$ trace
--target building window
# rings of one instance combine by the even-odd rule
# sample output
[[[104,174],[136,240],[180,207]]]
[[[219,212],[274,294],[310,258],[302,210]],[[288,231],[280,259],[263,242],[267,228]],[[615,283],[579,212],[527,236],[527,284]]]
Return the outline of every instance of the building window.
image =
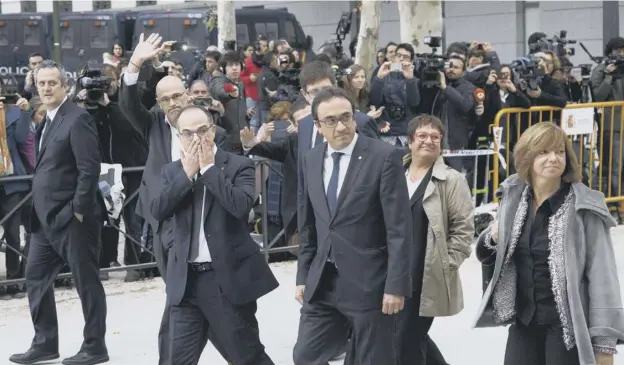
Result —
[[[37,12],[37,1],[22,1],[24,0],[20,1],[21,8],[21,12],[24,13],[33,13]]]
[[[157,1],[136,1],[136,5],[138,6],[142,6],[157,5]]]
[[[60,12],[72,12],[73,10],[72,1],[59,1],[59,6]]]
[[[92,1],[93,5],[93,10],[100,10],[111,9],[111,1],[94,1],[96,0]]]

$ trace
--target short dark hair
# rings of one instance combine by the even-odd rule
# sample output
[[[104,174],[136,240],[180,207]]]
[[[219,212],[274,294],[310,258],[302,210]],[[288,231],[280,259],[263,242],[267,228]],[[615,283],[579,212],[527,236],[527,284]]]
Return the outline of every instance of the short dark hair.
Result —
[[[459,56],[455,55],[448,57],[449,61],[453,62],[451,61],[455,60],[456,61],[461,61],[462,67],[463,65],[462,69],[465,70],[467,67],[467,61]]]
[[[290,116],[292,121],[295,121],[294,114],[301,110],[305,109],[308,105],[306,101],[303,99],[297,99],[293,104],[291,110],[291,114]]]
[[[202,83],[208,87],[208,85],[205,79],[200,79],[202,78],[192,81],[189,85],[189,89],[196,85],[197,84]]]
[[[204,58],[211,58],[215,60],[217,62],[219,62],[221,57],[221,53],[217,51],[207,51]]]
[[[354,102],[350,97],[346,91],[341,88],[335,87],[331,87],[333,88],[326,89],[322,91],[317,95],[315,97],[312,104],[311,109],[312,116],[315,121],[318,121],[318,108],[320,104],[336,98],[344,99],[348,100],[351,105],[352,111],[355,114],[356,111]]]
[[[396,47],[397,45],[396,43],[391,41],[392,42],[389,42],[383,49],[385,54],[386,53],[387,53],[389,47],[394,46]]]
[[[37,52],[34,52],[28,55],[28,59],[35,57],[39,57],[44,58],[43,55]]]
[[[419,128],[429,126],[435,129],[444,137],[445,129],[443,123],[438,117],[426,114],[422,114],[415,117],[408,123],[407,130],[407,136],[410,143],[414,141],[413,140],[414,134]]]
[[[415,51],[412,45],[408,43],[402,43],[398,45],[397,46],[397,52],[399,49],[403,49],[409,52],[410,54],[410,60],[413,60]]]
[[[308,85],[322,80],[329,79],[333,85],[336,85],[336,78],[330,64],[320,61],[315,60],[303,66],[299,75],[300,82],[301,88],[305,91]]]
[[[222,56],[219,62],[223,72],[225,73],[227,64],[234,64],[239,63],[241,66],[241,68],[244,67],[244,61],[242,57],[239,52],[235,51],[229,51],[222,55]]]
[[[202,106],[193,104],[189,104],[181,108],[179,115],[180,116],[186,111],[193,109],[196,109],[201,111],[205,113],[207,117],[207,121],[212,125],[215,125],[215,121],[210,111]]]

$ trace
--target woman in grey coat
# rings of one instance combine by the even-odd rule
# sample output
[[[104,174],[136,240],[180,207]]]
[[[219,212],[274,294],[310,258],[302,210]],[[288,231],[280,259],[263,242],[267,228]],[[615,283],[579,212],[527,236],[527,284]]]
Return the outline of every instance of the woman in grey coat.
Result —
[[[614,251],[609,231],[615,224],[609,213],[602,193],[590,189],[581,183],[580,168],[568,137],[557,125],[548,122],[535,124],[524,132],[515,147],[514,154],[517,175],[511,175],[500,187],[501,199],[497,220],[479,237],[476,250],[478,259],[485,265],[494,265],[493,274],[482,300],[475,327],[501,326],[511,324],[505,354],[504,365],[612,365],[617,343],[624,341],[624,319]]]

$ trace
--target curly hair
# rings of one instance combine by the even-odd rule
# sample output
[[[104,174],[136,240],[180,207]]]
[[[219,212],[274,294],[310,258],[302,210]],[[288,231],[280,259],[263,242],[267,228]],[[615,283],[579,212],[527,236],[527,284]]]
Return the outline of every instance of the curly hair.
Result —
[[[277,120],[281,120],[284,115],[291,116],[292,103],[285,101],[280,101],[273,104],[270,110],[268,118],[267,123]]]

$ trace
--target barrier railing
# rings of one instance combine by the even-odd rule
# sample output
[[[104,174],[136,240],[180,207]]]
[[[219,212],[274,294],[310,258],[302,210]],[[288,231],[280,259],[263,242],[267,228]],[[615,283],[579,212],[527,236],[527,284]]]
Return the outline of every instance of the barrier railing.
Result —
[[[518,108],[508,108],[500,110],[494,119],[494,140],[495,150],[501,152],[493,155],[492,183],[495,192],[502,180],[508,176],[513,168],[513,149],[522,132],[534,123],[543,122],[558,121],[563,129],[574,133],[568,133],[582,169],[583,175],[583,182],[591,188],[603,192],[606,198],[606,203],[624,201],[622,193],[622,175],[623,135],[619,131],[624,129],[623,121],[624,101],[575,104],[570,104],[563,108],[541,106],[528,109]],[[504,176],[500,174],[500,156],[504,159],[506,167]],[[495,129],[502,127],[502,132]]]
[[[262,234],[258,236],[254,234],[254,239],[261,245],[261,249],[267,261],[271,253],[286,252],[298,248],[298,246],[277,247],[273,247],[284,234],[284,228],[269,242],[268,227],[268,217],[267,205],[264,200],[267,195],[266,183],[261,185],[261,194],[262,198],[261,211]],[[157,266],[155,262],[149,262],[130,265],[122,265],[117,267],[103,268],[99,270],[102,272],[110,272],[156,268]],[[32,196],[32,192],[28,192],[28,194],[10,211],[0,219],[0,227],[12,216],[20,213],[24,206],[29,201]],[[111,222],[107,222],[107,225],[118,231],[145,252],[154,257],[154,253],[134,237],[126,233],[122,229]],[[23,176],[10,176],[0,177],[0,184],[19,181],[32,181],[32,175],[25,175]],[[2,241],[4,249],[12,251],[23,259],[27,260],[27,256],[19,248],[15,248]],[[0,286],[4,286],[16,284],[22,284],[27,281],[23,278],[20,279],[0,280]],[[268,160],[261,158],[254,158],[256,168],[266,166],[273,169]],[[141,173],[145,167],[127,167],[122,170],[122,174],[137,173]],[[138,197],[139,190],[137,190],[125,198],[123,208],[132,200]],[[261,181],[266,181],[266,177],[267,172],[265,168],[259,168],[260,171]],[[58,274],[58,279],[68,278],[72,277],[72,272]],[[282,174],[274,170],[282,178]]]

